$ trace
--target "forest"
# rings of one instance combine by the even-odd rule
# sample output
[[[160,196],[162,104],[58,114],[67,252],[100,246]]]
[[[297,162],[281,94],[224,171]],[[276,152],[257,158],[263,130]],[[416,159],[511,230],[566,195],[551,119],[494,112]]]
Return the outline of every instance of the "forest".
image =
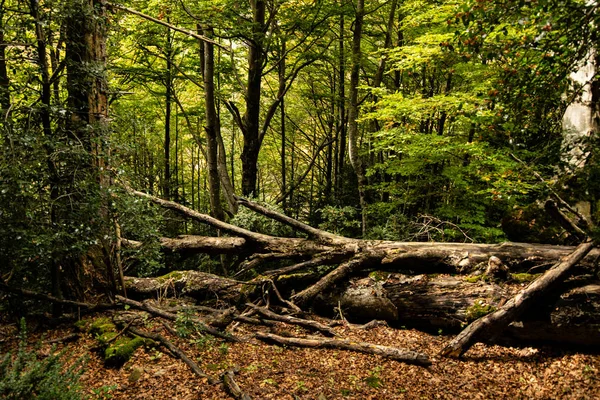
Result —
[[[193,399],[600,398],[600,252],[597,248],[600,218],[600,53],[600,11],[596,0],[177,0],[0,0],[0,399]]]

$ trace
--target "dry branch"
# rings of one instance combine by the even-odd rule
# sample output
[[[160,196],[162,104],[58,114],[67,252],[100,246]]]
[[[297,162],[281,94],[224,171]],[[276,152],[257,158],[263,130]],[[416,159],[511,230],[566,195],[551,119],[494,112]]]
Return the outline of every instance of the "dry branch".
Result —
[[[271,236],[253,232],[224,222],[205,214],[200,213],[194,210],[172,201],[164,200],[152,195],[131,189],[126,187],[126,190],[131,194],[145,198],[165,208],[170,209],[197,221],[237,236],[258,242],[263,242],[275,239],[277,238]]]
[[[383,253],[366,253],[356,257],[341,265],[313,285],[292,297],[293,302],[299,305],[307,305],[316,296],[320,293],[325,291],[337,282],[340,281],[355,272],[382,259],[383,257]]]
[[[329,336],[336,336],[335,332],[332,328],[315,321],[308,320],[294,317],[277,314],[265,308],[257,306],[251,303],[247,303],[246,305],[265,317],[272,320],[283,322],[290,324],[304,327],[309,329],[318,331],[325,334]]]
[[[116,296],[116,300],[122,303],[141,310],[149,312],[150,314],[174,321],[177,319],[177,315],[172,313],[167,312],[158,308],[154,307],[147,303],[143,303],[122,297],[123,296]],[[216,329],[209,326],[199,319],[194,317],[192,320],[200,331],[204,332],[231,342],[238,342],[242,340],[234,336],[220,332]]]
[[[320,348],[329,348],[353,351],[362,353],[378,355],[398,361],[424,366],[431,365],[431,362],[426,354],[404,349],[373,344],[365,342],[355,342],[347,340],[343,340],[324,338],[306,338],[284,337],[272,334],[259,332],[255,334],[257,338],[264,341],[283,345],[299,347]]]
[[[256,203],[240,197],[235,197],[238,203],[258,213],[289,226],[299,231],[306,233],[310,236],[326,242],[331,242],[333,243],[337,241],[346,242],[353,240],[340,236],[336,235],[326,231],[318,229],[280,213],[262,206]]]
[[[150,16],[133,9],[114,3],[107,3],[109,6],[126,12],[140,17],[154,23],[162,25],[170,29],[184,34],[192,37],[201,41],[210,43],[221,48],[226,51],[231,51],[231,49],[209,38],[191,31],[178,27],[156,18]]]
[[[280,275],[287,274],[305,269],[326,265],[336,264],[345,261],[354,255],[352,253],[342,252],[334,252],[330,253],[327,253],[306,261],[289,266],[264,272],[261,274],[270,277],[275,277]]]
[[[97,311],[115,308],[114,304],[106,303],[89,303],[58,298],[50,295],[29,290],[12,287],[0,282],[0,291],[16,294],[25,297],[46,301],[53,303],[71,306],[85,309],[88,311]]]
[[[234,398],[240,400],[251,400],[250,396],[243,392],[237,383],[234,378],[234,370],[228,370],[222,374],[222,378],[226,391]]]
[[[566,279],[572,267],[584,258],[595,246],[594,240],[582,244],[568,257],[554,266],[511,299],[502,307],[496,311],[481,318],[471,324],[465,329],[442,350],[441,354],[445,356],[459,357],[467,351],[474,343],[485,340],[501,332],[513,321],[558,284]]]
[[[219,381],[212,377],[211,377],[202,371],[200,367],[192,360],[180,349],[162,335],[144,331],[143,331],[130,327],[129,326],[128,331],[135,335],[142,337],[148,338],[160,343],[164,346],[174,355],[186,363],[194,373],[200,377],[207,379],[211,385]]]

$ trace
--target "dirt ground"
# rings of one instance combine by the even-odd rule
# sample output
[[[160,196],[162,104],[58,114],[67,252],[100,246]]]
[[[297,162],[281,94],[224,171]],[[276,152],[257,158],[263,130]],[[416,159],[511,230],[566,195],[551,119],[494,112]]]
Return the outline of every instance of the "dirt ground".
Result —
[[[394,329],[383,326],[370,330],[359,330],[340,325],[334,329],[341,337],[355,341],[362,341],[426,352],[434,363],[428,367],[409,365],[375,356],[339,350],[286,348],[262,343],[252,338],[253,331],[269,328],[239,324],[232,333],[248,340],[242,343],[226,343],[211,337],[193,336],[184,339],[169,333],[158,320],[148,319],[146,329],[162,334],[178,346],[210,376],[219,377],[223,371],[238,368],[235,378],[241,388],[253,399],[532,399],[600,399],[600,355],[563,351],[548,347],[511,348],[477,344],[460,360],[441,358],[436,355],[451,337],[426,334],[415,330]],[[74,342],[56,346],[55,351],[67,347],[71,358],[87,355],[88,361],[81,381],[92,399],[231,399],[220,383],[212,385],[193,374],[186,364],[175,358],[164,348],[139,348],[130,360],[120,367],[107,368],[99,352],[94,350],[98,342],[89,334],[84,334]],[[74,332],[73,326],[63,326],[50,330],[38,329],[28,336],[31,347],[42,341],[63,337]],[[0,328],[0,354],[17,347],[17,325],[6,324]],[[302,329],[281,324],[269,329],[276,334],[299,336],[310,334]],[[51,352],[52,345],[44,344],[36,351],[42,356]]]

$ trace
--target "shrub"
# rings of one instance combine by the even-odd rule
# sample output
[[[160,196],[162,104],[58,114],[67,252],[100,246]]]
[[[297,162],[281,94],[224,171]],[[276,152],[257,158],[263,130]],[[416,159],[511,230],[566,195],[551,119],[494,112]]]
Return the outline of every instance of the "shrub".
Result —
[[[47,400],[73,400],[86,398],[78,381],[83,371],[84,359],[79,359],[70,366],[66,366],[62,360],[66,357],[65,350],[55,354],[52,350],[51,355],[43,359],[38,359],[35,352],[26,350],[26,337],[25,324],[22,319],[21,326],[21,339],[17,353],[14,357],[8,352],[0,361],[0,398],[10,400],[32,399]]]

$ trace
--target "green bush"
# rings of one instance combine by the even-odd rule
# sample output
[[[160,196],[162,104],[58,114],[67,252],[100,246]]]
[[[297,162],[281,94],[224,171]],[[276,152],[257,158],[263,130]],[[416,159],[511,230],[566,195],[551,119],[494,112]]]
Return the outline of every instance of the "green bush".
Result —
[[[66,367],[62,361],[65,357],[65,350],[55,354],[53,350],[50,356],[39,360],[35,353],[26,349],[26,333],[24,328],[25,324],[21,322],[21,339],[17,353],[14,357],[8,352],[0,361],[0,398],[10,400],[34,399],[47,400],[73,400],[86,398],[78,381],[83,371],[83,360],[79,359],[70,366]]]

